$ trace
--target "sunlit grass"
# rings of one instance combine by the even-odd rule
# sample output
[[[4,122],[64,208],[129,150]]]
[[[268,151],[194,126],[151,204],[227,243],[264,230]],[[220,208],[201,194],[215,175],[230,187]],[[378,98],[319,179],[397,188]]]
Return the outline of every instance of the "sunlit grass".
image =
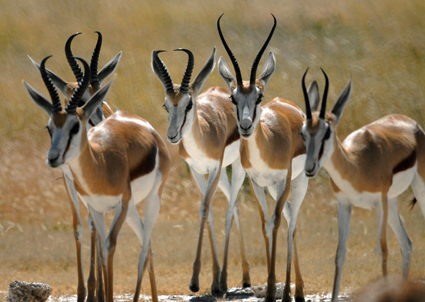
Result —
[[[225,36],[241,67],[243,78],[248,79],[252,62],[272,26],[271,12],[276,16],[279,25],[267,51],[274,51],[278,66],[266,90],[266,101],[280,95],[304,108],[300,82],[306,68],[310,67],[308,82],[317,79],[323,92],[324,79],[319,67],[326,71],[330,79],[329,107],[352,76],[354,91],[339,126],[340,137],[382,116],[393,113],[406,114],[425,126],[424,90],[425,72],[425,2],[421,0],[359,1],[222,1],[58,1],[0,1],[0,140],[0,234],[2,241],[0,263],[9,265],[0,277],[0,290],[4,290],[9,282],[17,278],[28,278],[52,274],[58,292],[72,293],[75,289],[74,249],[70,227],[71,219],[60,170],[50,170],[45,163],[49,140],[45,127],[48,117],[28,97],[22,84],[23,79],[47,96],[47,92],[36,69],[32,65],[27,55],[39,62],[47,55],[54,55],[47,66],[69,81],[74,80],[63,51],[67,38],[78,30],[84,33],[74,39],[73,53],[89,60],[96,41],[95,29],[101,31],[104,39],[99,65],[103,66],[120,50],[123,54],[108,101],[114,109],[127,110],[147,119],[164,136],[167,126],[167,117],[161,106],[164,98],[163,88],[152,72],[150,65],[152,49],[165,49],[169,51],[161,55],[176,83],[181,80],[187,61],[186,55],[171,50],[182,47],[192,50],[195,56],[195,75],[217,45],[217,57],[222,56],[230,63],[217,34],[216,23],[218,17],[224,12],[221,25]],[[173,167],[163,197],[158,227],[153,243],[158,259],[156,263],[161,293],[186,293],[197,232],[197,221],[201,196],[190,176],[186,165],[178,158],[175,147],[168,144],[173,156]],[[307,292],[331,291],[333,273],[333,257],[336,246],[336,209],[326,172],[312,182],[299,219],[299,248]],[[374,255],[376,226],[374,212],[358,211],[354,217],[342,287],[350,290],[380,275],[378,256]],[[265,283],[264,254],[257,207],[247,186],[242,195],[242,218],[250,232],[247,243],[255,283]],[[424,220],[417,207],[412,213],[403,210],[408,230],[415,242],[412,269],[412,276],[424,278]],[[134,272],[117,276],[117,286],[123,292],[131,292],[135,281],[135,259],[125,264],[126,257],[117,255],[117,260],[126,270],[131,268]],[[214,202],[216,226],[221,248],[226,202],[220,192]],[[29,251],[21,246],[29,239],[9,235],[36,232],[40,227],[44,251],[35,247]],[[234,287],[240,281],[237,245],[235,239],[232,257],[234,271],[228,273]],[[399,274],[401,265],[397,244],[391,236],[392,244],[392,272]],[[205,256],[201,284],[207,291],[210,283],[210,259]],[[174,242],[190,242],[185,249],[170,251],[167,244],[170,227]],[[215,70],[204,86],[225,85]],[[283,237],[279,249],[282,278],[286,252]],[[67,234],[66,240],[56,241],[55,227]],[[127,246],[124,233],[119,245],[124,254]],[[40,264],[34,267],[31,261],[41,252]],[[137,244],[131,250],[136,260],[139,250]],[[400,200],[405,201],[413,197],[408,191]],[[60,255],[66,243],[68,256]],[[58,276],[52,273],[65,270],[69,273]],[[206,245],[204,256],[210,251]],[[121,269],[116,265],[116,275]]]

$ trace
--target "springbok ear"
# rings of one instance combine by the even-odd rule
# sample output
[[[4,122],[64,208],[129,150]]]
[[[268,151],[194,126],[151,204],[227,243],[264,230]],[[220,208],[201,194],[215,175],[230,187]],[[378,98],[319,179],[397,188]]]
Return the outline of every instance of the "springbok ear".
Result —
[[[23,83],[32,101],[42,108],[50,117],[52,113],[52,105],[50,101],[49,101],[42,95],[31,86],[27,83],[24,80]]]
[[[121,51],[116,55],[100,70],[98,74],[99,82],[101,83],[115,71],[117,67],[122,55],[122,51]]]
[[[311,110],[313,111],[317,111],[320,102],[320,98],[318,85],[316,81],[313,81],[309,87],[308,90],[308,96]]]
[[[232,87],[237,86],[233,84],[237,83],[227,64],[222,55],[219,59],[218,64],[218,69],[219,73],[223,79],[224,79],[228,86],[231,91],[232,89]]]
[[[265,89],[269,81],[275,70],[276,64],[276,62],[274,54],[271,51],[264,66],[263,70],[259,77],[259,80],[262,80],[264,83],[264,89]]]
[[[351,95],[352,87],[352,81],[351,76],[348,82],[343,90],[337,99],[333,108],[331,112],[334,114],[337,120],[337,125],[339,122],[340,118],[347,103]]]
[[[207,79],[214,69],[215,67],[215,62],[216,48],[215,46],[210,56],[194,80],[191,85],[194,90],[198,93]]]
[[[52,81],[54,85],[58,88],[65,97],[67,97],[67,82],[65,81],[59,76],[52,71],[48,69],[46,69],[46,71],[49,77]],[[40,65],[35,61],[28,55],[28,57],[36,68],[40,71]]]
[[[111,80],[103,87],[94,94],[90,99],[82,108],[87,118],[87,120],[91,118],[92,115],[100,105],[105,99],[107,96],[110,90],[110,88],[115,79],[115,75],[114,78]]]

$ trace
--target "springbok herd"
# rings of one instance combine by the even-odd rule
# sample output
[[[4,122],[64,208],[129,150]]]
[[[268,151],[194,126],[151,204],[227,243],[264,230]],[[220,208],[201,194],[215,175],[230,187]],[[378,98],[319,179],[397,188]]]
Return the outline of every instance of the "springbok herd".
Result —
[[[387,224],[393,230],[401,247],[403,262],[403,278],[407,279],[412,249],[412,242],[399,215],[397,197],[411,185],[417,203],[425,216],[425,133],[418,123],[406,116],[397,114],[386,116],[353,132],[342,143],[337,136],[337,127],[352,90],[351,78],[330,111],[326,110],[329,82],[326,73],[322,70],[326,82],[320,108],[319,88],[315,80],[307,90],[305,82],[306,71],[301,81],[305,104],[305,113],[293,103],[278,97],[261,106],[265,91],[276,65],[274,54],[270,52],[261,74],[257,79],[257,67],[276,27],[276,19],[268,37],[253,62],[249,81],[243,81],[239,66],[223,35],[220,25],[221,15],[217,22],[218,33],[234,68],[235,77],[222,56],[218,61],[218,70],[228,88],[212,87],[199,95],[205,82],[215,67],[216,47],[192,83],[191,79],[195,58],[189,49],[174,49],[188,54],[188,62],[181,84],[174,84],[166,67],[159,55],[166,50],[153,50],[151,65],[154,73],[164,87],[165,93],[164,107],[169,117],[167,140],[178,147],[180,156],[186,161],[203,196],[199,213],[200,223],[196,253],[189,289],[194,292],[199,291],[199,277],[201,266],[201,248],[206,223],[211,244],[213,267],[212,294],[218,296],[227,291],[227,266],[230,229],[234,218],[238,231],[242,263],[242,283],[245,288],[252,284],[238,214],[237,195],[247,172],[258,205],[265,243],[268,271],[266,301],[276,301],[276,240],[282,212],[288,224],[288,243],[286,277],[283,301],[290,301],[290,275],[292,256],[295,264],[295,301],[304,301],[303,284],[298,262],[295,232],[297,216],[307,190],[309,178],[315,177],[323,166],[329,173],[338,203],[339,242],[335,261],[336,265],[332,301],[337,301],[349,230],[352,205],[368,209],[376,206],[378,215],[378,249],[382,262],[383,276],[387,275]],[[47,57],[39,64],[32,60],[48,89],[51,101],[24,81],[24,85],[31,99],[49,115],[47,129],[51,138],[51,146],[47,156],[47,164],[53,168],[61,167],[71,202],[78,263],[78,301],[113,301],[113,259],[118,236],[125,221],[135,233],[142,247],[139,259],[137,280],[134,301],[138,301],[143,272],[148,267],[153,302],[158,302],[150,241],[153,228],[159,214],[161,194],[171,166],[170,156],[165,142],[146,120],[127,112],[113,112],[105,101],[113,83],[113,79],[102,87],[101,83],[115,71],[121,57],[119,53],[99,71],[97,66],[103,36],[97,31],[98,39],[90,64],[71,52],[71,42],[79,33],[72,35],[65,45],[66,56],[77,82],[67,82],[46,67]],[[218,185],[230,203],[226,215],[225,231],[226,237],[223,264],[220,269],[215,240],[211,202]],[[79,208],[79,198],[88,209],[91,240],[91,261],[86,293],[82,260],[82,242],[83,226]],[[268,216],[265,187],[275,201],[272,217]],[[105,223],[105,212],[116,210],[108,234]],[[136,205],[144,199],[144,220],[139,217]],[[231,182],[225,170],[230,164],[232,168]],[[56,88],[66,97],[64,107]],[[291,201],[286,200],[292,189]]]

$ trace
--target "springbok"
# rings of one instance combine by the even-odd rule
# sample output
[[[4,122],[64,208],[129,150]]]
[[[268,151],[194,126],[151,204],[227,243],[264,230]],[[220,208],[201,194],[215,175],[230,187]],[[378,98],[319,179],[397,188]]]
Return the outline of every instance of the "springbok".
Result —
[[[213,87],[198,96],[204,83],[215,67],[215,61],[216,47],[209,58],[192,83],[189,84],[194,64],[194,57],[191,51],[184,49],[175,49],[187,53],[189,58],[186,70],[181,85],[174,85],[165,65],[157,54],[164,50],[152,51],[152,69],[166,90],[164,107],[169,115],[169,123],[167,138],[170,143],[178,145],[180,156],[188,163],[194,179],[203,195],[203,199],[199,213],[200,219],[200,224],[196,256],[193,266],[193,272],[189,287],[191,291],[195,292],[199,291],[199,277],[201,266],[201,254],[204,226],[207,221],[213,260],[213,279],[211,290],[213,295],[218,295],[227,290],[227,261],[229,238],[233,216],[239,233],[239,243],[241,252],[243,276],[242,283],[244,287],[250,287],[249,265],[245,253],[241,228],[238,217],[237,195],[245,177],[245,173],[241,165],[239,154],[239,136],[233,107],[229,100],[229,93],[226,89],[219,87]],[[226,215],[226,236],[223,266],[220,278],[220,269],[216,247],[213,224],[213,213],[210,205],[218,185],[230,203]],[[228,165],[232,165],[232,180],[230,184],[225,169]],[[208,174],[208,179],[205,183],[205,174]]]
[[[108,302],[113,302],[113,258],[119,233],[125,220],[136,234],[143,247],[139,258],[138,275],[134,301],[138,301],[143,272],[148,261],[150,262],[149,271],[153,300],[157,301],[156,285],[152,282],[154,278],[150,240],[153,227],[159,213],[161,193],[170,168],[170,158],[166,145],[157,133],[148,122],[129,113],[117,112],[96,126],[88,130],[88,122],[98,107],[106,97],[112,84],[112,80],[94,94],[83,107],[77,107],[90,82],[90,67],[82,58],[77,58],[84,65],[84,76],[63,110],[57,91],[51,82],[45,67],[48,56],[39,64],[42,77],[52,99],[52,103],[24,81],[25,86],[32,100],[44,110],[50,117],[47,127],[51,136],[51,147],[47,156],[47,162],[50,167],[55,168],[67,165],[72,175],[78,196],[88,208],[98,234],[101,260],[104,273],[106,297]],[[108,236],[104,219],[105,212],[115,209],[114,217]],[[145,224],[139,217],[136,206],[141,200],[145,200]]]
[[[282,210],[288,223],[288,253],[285,288],[283,295],[283,301],[290,301],[290,277],[292,250],[292,243],[294,238],[294,257],[296,277],[296,288],[295,297],[296,301],[304,301],[303,282],[299,268],[296,244],[294,235],[297,216],[308,186],[308,180],[303,171],[305,156],[305,148],[299,134],[304,120],[304,114],[295,104],[280,98],[275,98],[262,107],[261,103],[265,89],[275,69],[275,57],[271,51],[260,77],[256,80],[256,73],[259,62],[273,34],[277,24],[274,15],[274,25],[267,39],[254,60],[251,71],[250,82],[243,81],[238,62],[228,46],[221,31],[220,22],[222,15],[217,22],[218,31],[222,42],[232,62],[236,75],[236,80],[222,56],[219,60],[218,67],[219,72],[231,91],[231,98],[237,118],[238,130],[241,136],[240,151],[242,165],[249,176],[251,186],[257,201],[261,219],[266,248],[268,273],[266,301],[275,301],[276,283],[275,269],[276,259],[276,240],[281,218]],[[270,194],[276,201],[272,217],[269,219],[264,187],[267,187]],[[292,204],[287,200],[292,185]]]
[[[351,95],[352,85],[350,79],[336,101],[331,112],[326,111],[327,94],[329,83],[326,73],[322,69],[326,82],[320,113],[316,112],[320,101],[317,92],[313,98],[306,92],[305,85],[306,72],[303,77],[302,82],[307,118],[301,132],[305,143],[307,154],[305,165],[305,174],[309,177],[315,177],[322,166],[328,171],[338,204],[339,242],[335,262],[336,266],[332,297],[333,301],[337,301],[342,269],[345,258],[346,245],[349,233],[351,210],[352,206],[356,206],[369,209],[373,207],[377,207],[378,229],[378,252],[382,260],[383,275],[387,276],[387,224],[389,223],[397,238],[401,248],[403,260],[403,277],[407,278],[412,246],[412,242],[404,226],[398,211],[398,196],[407,189],[410,185],[422,211],[425,217],[425,134],[421,127],[413,120],[403,115],[388,115],[353,132],[341,143],[337,136],[336,130],[343,111]]]
[[[71,203],[71,208],[73,219],[73,225],[76,244],[78,285],[77,286],[77,302],[85,302],[86,290],[84,283],[84,273],[82,255],[83,225],[79,209],[78,195],[74,185],[73,175],[66,164],[61,167],[64,175],[65,184]],[[85,104],[88,99],[98,90],[101,88],[101,84],[105,78],[109,77],[117,68],[122,52],[120,52],[98,72],[98,61],[102,43],[102,36],[100,32],[96,31],[98,35],[98,40],[91,59],[90,68],[91,74],[89,87],[84,93],[79,107]],[[75,36],[82,33],[77,33],[69,37],[65,45],[65,52],[67,60],[76,78],[77,82],[67,82],[50,70],[46,69],[50,79],[59,89],[65,97],[67,103],[83,77],[83,73],[72,54],[71,47],[71,43]],[[96,251],[96,232],[91,218],[89,214],[89,226],[91,233],[91,249],[89,277],[87,283],[88,291],[87,302],[95,301],[95,295],[94,295],[96,284],[94,262]],[[98,124],[105,118],[113,114],[113,112],[106,102],[103,101],[89,121],[89,128]],[[99,260],[98,263],[97,299],[101,301],[103,300],[102,278]],[[30,59],[36,68],[40,71],[40,65],[29,56]]]

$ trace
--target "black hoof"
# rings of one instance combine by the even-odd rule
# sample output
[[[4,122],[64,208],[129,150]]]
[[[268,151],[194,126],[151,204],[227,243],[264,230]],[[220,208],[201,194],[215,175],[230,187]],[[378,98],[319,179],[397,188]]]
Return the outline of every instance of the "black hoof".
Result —
[[[252,286],[251,285],[250,283],[243,283],[243,288],[247,288]]]
[[[220,290],[216,290],[218,289],[214,290],[211,292],[212,296],[220,298],[223,297],[223,292]]]
[[[305,302],[305,298],[303,297],[295,297],[295,302]]]
[[[193,292],[198,292],[200,288],[199,289],[199,285],[189,285],[189,289]]]

